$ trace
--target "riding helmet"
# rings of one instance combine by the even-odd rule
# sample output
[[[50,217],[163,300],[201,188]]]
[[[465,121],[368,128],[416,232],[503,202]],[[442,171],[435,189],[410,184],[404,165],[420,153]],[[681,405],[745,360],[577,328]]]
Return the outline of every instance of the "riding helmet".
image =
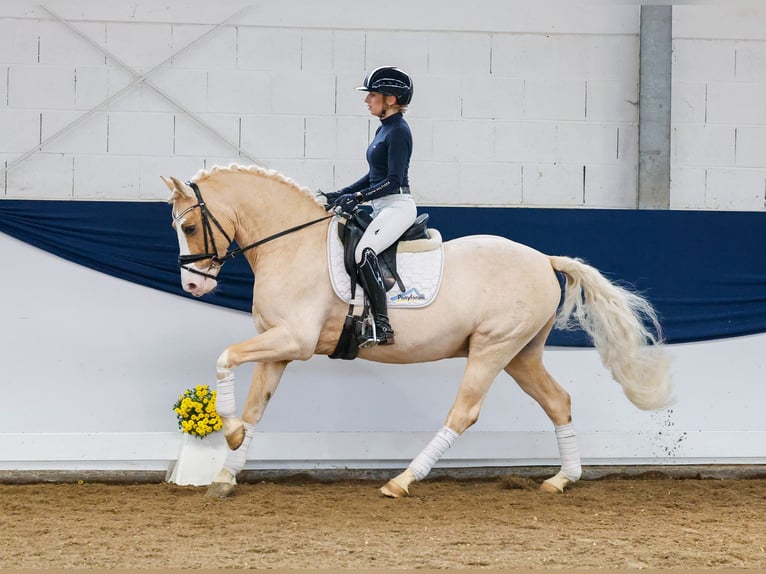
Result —
[[[404,106],[408,105],[411,101],[414,90],[413,82],[410,76],[405,72],[397,67],[387,66],[383,66],[372,70],[365,78],[364,85],[356,88],[357,90],[371,92],[376,92],[397,97],[397,104]]]

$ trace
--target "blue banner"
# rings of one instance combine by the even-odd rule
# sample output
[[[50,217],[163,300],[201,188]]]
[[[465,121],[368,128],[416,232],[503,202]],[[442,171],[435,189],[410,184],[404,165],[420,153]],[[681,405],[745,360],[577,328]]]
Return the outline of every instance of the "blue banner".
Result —
[[[430,213],[430,226],[439,229],[445,240],[469,234],[496,234],[524,243],[545,253],[578,257],[597,267],[609,279],[638,290],[652,302],[659,314],[666,340],[671,343],[707,340],[766,332],[766,258],[759,252],[766,235],[766,213],[632,210],[432,207],[420,206],[420,212]],[[170,206],[162,202],[132,202],[0,200],[0,231],[71,261],[126,280],[190,298],[180,287],[176,236],[170,225]],[[200,300],[250,313],[253,276],[244,258],[237,258],[226,264],[216,291]],[[554,331],[549,340],[550,345],[589,346],[584,333]]]

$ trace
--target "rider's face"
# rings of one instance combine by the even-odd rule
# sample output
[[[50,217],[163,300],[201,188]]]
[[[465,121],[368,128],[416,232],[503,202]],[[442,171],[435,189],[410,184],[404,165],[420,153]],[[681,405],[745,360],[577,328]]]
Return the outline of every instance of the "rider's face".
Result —
[[[394,99],[393,97],[389,96],[389,97],[377,92],[368,92],[364,100],[371,114],[380,117],[384,115],[388,108],[386,100],[389,98]]]

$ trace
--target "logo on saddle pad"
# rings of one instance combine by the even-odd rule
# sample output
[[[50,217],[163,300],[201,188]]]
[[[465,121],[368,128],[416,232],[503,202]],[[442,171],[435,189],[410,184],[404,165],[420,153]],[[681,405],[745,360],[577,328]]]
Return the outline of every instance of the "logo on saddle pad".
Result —
[[[402,302],[406,301],[408,302],[421,301],[427,298],[415,288],[411,288],[402,293],[390,297],[390,303]]]
[[[440,235],[436,229],[429,229],[430,238],[412,241],[400,242],[397,254],[397,271],[404,287],[403,291],[397,283],[387,292],[388,308],[418,308],[427,306],[432,303],[439,291],[443,269],[443,249]],[[351,304],[351,281],[344,264],[344,248],[338,236],[338,221],[333,219],[328,229],[328,264],[331,283],[335,292],[344,302]],[[355,292],[354,305],[363,305],[363,288],[358,284]]]

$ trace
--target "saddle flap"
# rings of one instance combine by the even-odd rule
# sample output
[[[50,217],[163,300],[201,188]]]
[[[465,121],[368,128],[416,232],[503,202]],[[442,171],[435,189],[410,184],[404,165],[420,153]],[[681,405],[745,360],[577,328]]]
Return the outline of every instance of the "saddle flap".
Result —
[[[344,248],[344,265],[346,270],[350,277],[356,278],[356,274],[355,249],[364,232],[364,228],[350,222],[346,222],[339,225],[339,235]]]

